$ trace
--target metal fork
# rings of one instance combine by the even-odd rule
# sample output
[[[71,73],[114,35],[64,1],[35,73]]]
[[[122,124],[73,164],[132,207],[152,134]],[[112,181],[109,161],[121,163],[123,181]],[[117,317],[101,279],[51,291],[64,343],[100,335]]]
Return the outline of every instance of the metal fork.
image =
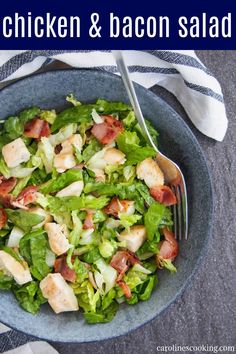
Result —
[[[138,100],[135,91],[133,84],[130,78],[129,72],[124,60],[123,55],[121,51],[112,51],[115,58],[118,69],[120,73],[130,101],[139,124],[143,132],[151,146],[156,150],[157,154],[156,159],[160,167],[164,174],[165,179],[165,183],[167,183],[175,194],[177,200],[177,204],[172,207],[174,219],[174,231],[176,239],[180,240],[183,238],[187,239],[188,235],[188,215],[187,192],[186,186],[185,182],[184,177],[178,165],[159,151],[152,139],[146,125]]]

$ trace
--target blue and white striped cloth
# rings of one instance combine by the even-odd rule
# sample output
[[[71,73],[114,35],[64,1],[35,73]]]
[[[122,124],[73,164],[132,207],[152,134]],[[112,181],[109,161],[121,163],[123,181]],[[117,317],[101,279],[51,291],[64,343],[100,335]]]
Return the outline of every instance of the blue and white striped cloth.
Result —
[[[201,62],[193,51],[125,51],[124,55],[130,71],[133,80],[147,88],[157,84],[165,88],[175,95],[185,109],[194,125],[204,134],[218,141],[222,141],[226,132],[228,123],[221,88],[217,80],[205,66]],[[0,51],[0,82],[5,82],[10,80],[17,79],[32,73],[56,59],[77,68],[94,68],[117,73],[114,59],[110,51],[37,51]],[[5,326],[0,324],[0,353],[6,352],[14,354],[56,354],[56,350],[46,343],[27,336],[12,330]]]
[[[197,57],[194,51],[182,51],[178,50],[174,51],[130,51],[124,51],[125,59],[131,73],[132,79],[147,88],[157,84],[163,87],[175,95],[185,109],[189,117],[193,123],[202,133],[215,140],[222,141],[225,135],[228,124],[222,92],[218,81]],[[46,51],[37,50],[33,51],[0,51],[0,81],[4,82],[10,80],[19,78],[32,73],[56,59],[77,68],[92,68],[106,70],[110,72],[117,73],[114,59],[111,51],[72,51],[50,50]]]

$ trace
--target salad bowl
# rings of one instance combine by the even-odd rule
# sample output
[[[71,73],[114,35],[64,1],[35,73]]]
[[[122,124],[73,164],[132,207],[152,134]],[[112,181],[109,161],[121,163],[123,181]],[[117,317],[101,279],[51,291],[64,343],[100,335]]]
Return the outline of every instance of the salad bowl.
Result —
[[[110,323],[90,325],[85,322],[81,314],[77,312],[57,314],[53,313],[48,305],[44,305],[36,316],[26,312],[20,308],[12,295],[8,292],[1,292],[0,299],[0,321],[13,328],[31,335],[52,341],[69,342],[86,342],[102,340],[122,335],[141,326],[159,315],[172,304],[183,291],[192,278],[206,252],[207,244],[211,234],[213,203],[211,182],[206,162],[202,151],[195,137],[188,127],[175,111],[168,104],[151,92],[139,85],[135,85],[138,98],[145,118],[150,120],[159,133],[158,144],[163,152],[180,166],[186,180],[189,202],[189,239],[181,241],[179,245],[180,251],[176,261],[177,273],[173,275],[166,271],[158,271],[158,284],[149,300],[140,302],[134,306],[129,306],[122,304],[114,320]],[[100,98],[110,101],[120,101],[128,103],[128,98],[120,78],[112,74],[90,70],[59,70],[31,76],[10,85],[0,91],[1,118],[4,119],[30,106],[38,106],[44,109],[55,109],[59,111],[65,107],[65,97],[72,92],[76,98],[83,103],[93,102]]]

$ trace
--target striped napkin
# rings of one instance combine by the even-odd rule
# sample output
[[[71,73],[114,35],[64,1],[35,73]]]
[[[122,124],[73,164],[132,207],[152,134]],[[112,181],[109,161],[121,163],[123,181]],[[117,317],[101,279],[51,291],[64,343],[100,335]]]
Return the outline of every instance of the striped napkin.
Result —
[[[222,141],[225,135],[228,123],[221,88],[217,80],[213,75],[202,63],[198,58],[194,51],[163,51],[125,51],[124,56],[130,71],[132,79],[136,82],[147,88],[157,84],[163,87],[175,95],[185,109],[192,122],[202,133],[215,140]],[[19,78],[32,73],[56,59],[76,68],[82,68],[101,69],[114,73],[118,73],[113,56],[110,51],[66,51],[52,50],[44,51],[36,50],[34,51],[0,51],[0,81],[4,82],[10,80]]]
[[[222,141],[225,135],[228,123],[221,88],[217,80],[205,66],[201,62],[193,51],[125,51],[124,56],[130,71],[133,80],[147,88],[149,88],[156,84],[160,85],[174,94],[184,107],[194,125],[204,134],[218,141]],[[110,51],[41,51],[37,50],[35,51],[0,51],[0,82],[4,82],[22,77],[33,73],[53,60],[58,60],[76,68],[88,68],[105,70],[114,73],[118,73],[113,56]],[[53,354],[57,353],[55,349],[45,342],[38,341],[34,338],[12,330],[5,326],[0,324],[0,353],[27,354]]]

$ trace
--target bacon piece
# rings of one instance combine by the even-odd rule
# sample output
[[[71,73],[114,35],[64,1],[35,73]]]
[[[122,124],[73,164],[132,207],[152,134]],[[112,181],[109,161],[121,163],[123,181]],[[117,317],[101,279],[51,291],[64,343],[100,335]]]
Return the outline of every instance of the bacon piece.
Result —
[[[36,198],[36,193],[38,189],[38,187],[36,186],[29,186],[25,188],[21,191],[21,192],[16,199],[16,201],[12,203],[15,207],[25,206],[34,202],[35,202]]]
[[[171,189],[171,188],[165,185],[160,185],[162,186],[151,188],[150,190],[150,194],[154,199],[160,203],[166,205],[164,206],[169,206],[173,205],[177,203],[177,200],[175,195]]]
[[[90,229],[94,228],[93,217],[93,212],[89,211],[87,211],[87,214],[85,220],[84,219],[83,229]]]
[[[9,194],[3,195],[0,194],[0,203],[3,207],[8,208],[13,208],[13,205],[12,204],[14,200],[14,197],[13,196]]]
[[[24,135],[31,138],[38,139],[43,136],[49,136],[50,134],[50,130],[48,122],[47,122],[37,117],[29,121],[25,124],[24,131]]]
[[[3,177],[1,177],[0,182],[0,195],[3,196],[4,196],[10,193],[14,188],[16,186],[17,180],[15,177],[12,177],[8,179],[6,179]]]
[[[176,241],[174,233],[173,233],[169,230],[166,228],[164,228],[163,231],[164,236],[165,240],[161,243],[160,250],[160,251],[157,255],[157,262],[160,263],[160,260],[165,259],[163,260],[168,260],[173,261],[176,257],[178,254],[179,249],[177,241]]]
[[[98,124],[94,124],[93,128],[92,128],[91,132],[98,141],[103,144],[109,144],[115,140],[119,133],[123,131],[124,127],[122,122],[118,120],[111,116],[101,116],[106,120],[102,123]]]
[[[63,256],[56,259],[54,263],[54,269],[56,273],[60,273],[65,280],[69,281],[74,283],[76,280],[76,272],[68,266],[66,261],[66,257]]]
[[[128,200],[120,200],[116,197],[113,197],[109,204],[103,209],[106,214],[116,216],[114,217],[118,217],[118,214],[121,212],[127,212],[128,208],[133,204],[133,202]]]
[[[5,225],[7,221],[7,215],[4,209],[2,208],[0,208],[0,229],[2,229]]]
[[[50,129],[49,124],[48,122],[44,121],[44,124],[41,131],[39,138],[44,137],[48,137],[51,133]]]
[[[123,251],[118,251],[112,258],[110,264],[113,268],[117,270],[119,274],[117,280],[118,281],[120,281],[124,275],[131,265],[133,265],[137,263],[139,263],[139,258],[133,253],[129,251],[125,250]]]
[[[120,280],[121,281],[117,281],[117,283],[122,289],[126,298],[129,299],[132,297],[131,291],[129,287],[124,281]]]

